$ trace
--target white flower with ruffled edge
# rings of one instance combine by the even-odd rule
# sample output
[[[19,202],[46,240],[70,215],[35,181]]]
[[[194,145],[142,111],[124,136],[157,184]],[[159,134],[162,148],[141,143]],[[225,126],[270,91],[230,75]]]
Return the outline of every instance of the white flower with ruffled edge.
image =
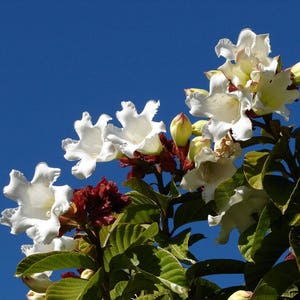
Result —
[[[256,70],[259,65],[272,68],[275,71],[278,65],[277,58],[270,58],[269,55],[271,51],[269,34],[262,34],[256,35],[251,29],[243,29],[239,35],[237,44],[235,45],[228,39],[221,39],[216,46],[215,50],[218,57],[223,56],[227,61],[219,68],[232,83],[234,86],[239,87],[239,86],[248,87],[251,85],[251,73]]]
[[[257,115],[264,115],[274,112],[279,114],[288,119],[290,113],[285,106],[285,104],[294,102],[300,95],[299,90],[288,88],[293,84],[291,70],[281,71],[280,62],[279,57],[269,58],[271,50],[269,36],[268,34],[263,34],[257,35],[249,29],[245,29],[241,31],[238,40],[237,45],[232,44],[231,40],[225,39],[220,40],[215,49],[218,56],[222,56],[226,58],[226,62],[219,68],[234,87],[240,90],[247,90],[253,94],[251,101],[251,107]]]
[[[210,138],[216,142],[225,136],[231,129],[233,138],[238,141],[246,140],[252,137],[252,125],[251,121],[246,114],[246,111],[251,109],[251,102],[250,102],[252,95],[246,91],[236,91],[230,92],[228,88],[229,86],[229,82],[221,72],[215,72],[210,79],[210,92],[208,93],[195,91],[187,94],[186,103],[190,109],[190,113],[195,116],[199,116],[201,117],[205,116],[209,118],[209,121],[202,127],[202,135],[206,138]]]
[[[221,227],[220,233],[216,241],[221,244],[225,244],[228,240],[231,232],[234,228],[238,229],[241,234],[244,231],[249,227],[256,222],[252,215],[256,214],[260,214],[262,210],[266,204],[269,200],[267,193],[263,190],[256,190],[250,187],[246,186],[241,186],[234,189],[235,193],[229,200],[227,204],[218,215],[214,216],[208,215],[208,222],[209,226],[213,226],[220,225]]]
[[[72,174],[78,178],[83,179],[87,178],[92,175],[96,167],[96,162],[104,162],[114,160],[118,155],[118,151],[117,147],[105,139],[104,135],[104,131],[111,117],[105,114],[102,114],[95,125],[92,124],[91,117],[88,112],[83,112],[81,120],[75,121],[74,126],[75,130],[79,137],[79,140],[74,140],[70,138],[64,139],[62,142],[62,147],[66,152],[64,156],[68,161],[80,160],[72,169]]]
[[[158,101],[149,100],[146,104],[143,110],[139,115],[137,112],[135,106],[131,101],[121,102],[122,110],[116,112],[116,117],[124,128],[119,128],[109,123],[106,129],[106,138],[115,144],[118,144],[122,153],[131,158],[134,157],[134,152],[137,151],[146,155],[152,155],[159,154],[162,150],[162,145],[159,138],[159,133],[167,131],[163,122],[156,122],[152,121],[157,111],[160,104]]]
[[[232,177],[235,173],[237,169],[234,164],[232,159],[218,156],[218,154],[211,149],[206,147],[204,147],[194,158],[195,164],[195,168],[189,171],[184,175],[180,184],[180,187],[191,192],[195,191],[199,188],[203,188],[202,194],[202,198],[207,204],[209,201],[214,199],[214,193],[217,186],[224,181]]]
[[[229,60],[236,60],[237,55],[242,51],[249,55],[256,57],[262,62],[266,64],[270,63],[268,56],[271,51],[270,43],[269,34],[262,34],[256,35],[250,28],[245,28],[240,32],[236,46],[228,39],[226,38],[219,40],[218,44],[216,45],[215,50],[218,56],[222,56]]]
[[[3,211],[0,223],[11,227],[11,234],[17,234],[26,231],[28,236],[38,243],[50,243],[57,235],[60,227],[59,216],[66,212],[69,208],[72,195],[72,190],[68,185],[60,186],[54,186],[52,185],[60,175],[60,169],[56,168],[51,168],[45,163],[39,163],[35,169],[35,173],[31,182],[28,182],[26,178],[21,172],[13,169],[10,173],[10,181],[9,185],[5,186],[3,192],[6,197],[17,202],[19,206],[16,208],[10,208]]]
[[[273,112],[277,113],[281,115],[288,121],[290,112],[284,105],[294,103],[297,98],[300,98],[300,94],[299,90],[295,89],[288,89],[292,84],[291,75],[290,70],[285,70],[275,74],[271,71],[260,71],[260,79],[258,83],[256,88],[256,92],[253,100],[252,107],[253,111],[258,115],[263,115],[268,114]]]
[[[39,243],[35,243],[31,245],[22,245],[21,248],[22,252],[27,256],[34,254],[55,251],[70,251],[76,249],[78,245],[78,241],[71,237],[67,236],[61,236],[63,237],[58,237],[53,239],[49,244]]]

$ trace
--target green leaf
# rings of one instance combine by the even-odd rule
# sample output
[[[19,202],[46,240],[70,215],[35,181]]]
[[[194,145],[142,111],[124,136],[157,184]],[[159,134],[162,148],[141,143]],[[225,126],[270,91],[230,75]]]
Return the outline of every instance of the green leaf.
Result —
[[[219,286],[215,284],[208,280],[201,278],[196,278],[193,282],[191,289],[192,293],[192,299],[197,299],[210,300],[215,296],[217,292],[221,290]]]
[[[85,300],[100,299],[101,295],[101,290],[99,287],[102,280],[103,273],[100,268],[89,280],[86,280],[78,278],[66,278],[59,281],[50,286],[47,290],[46,296],[46,300]]]
[[[249,185],[256,189],[263,189],[263,180],[269,160],[270,154],[269,152],[264,152],[252,151],[247,153],[246,153],[244,158],[243,167],[244,173]]]
[[[253,146],[259,144],[274,144],[275,141],[274,138],[266,136],[254,136],[250,139],[245,141],[239,141],[240,144],[242,148],[247,148],[245,147]]]
[[[199,277],[216,274],[243,274],[246,263],[242,261],[238,260],[230,259],[210,259],[208,260],[201,261],[191,266],[187,271],[187,277],[189,281]]]
[[[235,192],[236,191],[234,191],[237,187],[245,185],[246,182],[242,169],[239,169],[234,175],[233,177],[225,181],[218,185],[215,191],[214,198],[215,203],[218,211],[222,211],[226,206],[228,203],[232,195],[233,196]]]
[[[196,258],[190,253],[189,248],[190,232],[191,228],[188,228],[177,235],[177,236],[173,237],[169,237],[162,234],[158,235],[156,238],[156,240],[160,246],[161,247],[169,251],[179,260],[184,263],[189,264],[193,264],[196,262]],[[200,236],[197,237],[200,238]],[[202,237],[203,239],[203,234]]]
[[[108,270],[110,261],[113,257],[123,253],[128,249],[133,246],[142,244],[146,242],[157,234],[159,230],[157,222],[150,225],[150,226],[146,227],[136,224],[119,224],[111,233],[108,241],[107,246],[104,251],[104,257],[105,269]]]
[[[245,259],[250,262],[254,262],[251,253],[252,247],[254,243],[254,239],[256,227],[256,225],[254,224],[252,225],[240,234],[239,240],[238,243],[238,247],[240,252]]]
[[[192,193],[186,193],[180,197],[183,203],[176,209],[174,217],[174,230],[181,226],[189,223],[203,220],[207,220],[208,214],[213,214],[213,207],[214,203],[210,202],[207,204],[203,201],[200,192],[194,192]]]
[[[295,154],[298,164],[300,164],[300,128],[296,128],[293,133],[293,135],[295,139]]]
[[[171,180],[169,184],[170,194],[171,196],[175,198],[180,196],[180,193],[177,187],[175,182],[173,181],[175,180]]]
[[[117,284],[111,292],[111,298],[116,300],[118,296],[121,299],[130,299],[135,298],[135,295],[140,295],[142,291],[142,293],[151,294],[158,289],[156,287],[152,280],[150,280],[142,274],[138,273],[133,275],[130,279],[126,281],[122,281]]]
[[[295,261],[291,260],[280,263],[274,267],[267,273],[264,276],[257,286],[254,292],[253,298],[257,300],[276,300],[294,283],[298,282],[300,279],[300,275],[297,267]]]
[[[118,299],[118,297],[120,297],[124,294],[124,290],[126,287],[128,283],[128,280],[121,280],[123,281],[119,281],[110,292],[110,295],[111,299]]]
[[[240,235],[238,245],[240,252],[244,257],[247,261],[254,262],[255,252],[261,247],[263,239],[264,239],[270,226],[271,220],[271,209],[269,204],[263,210],[260,216],[259,221],[257,225],[256,224],[251,226]]]
[[[144,275],[151,280],[158,283],[162,283],[165,287],[178,294],[183,294],[187,292],[186,280],[185,275],[185,269],[181,265],[177,259],[168,251],[164,249],[160,248],[158,249],[150,245],[141,245],[133,248],[128,255],[134,265],[136,270]]]
[[[90,256],[74,252],[66,251],[53,251],[53,252],[34,254],[27,257],[22,260],[18,265],[16,271],[16,276],[29,276],[35,273],[40,273],[46,271],[52,270],[56,270],[70,268],[85,268],[94,269],[96,264],[94,260]]]
[[[298,189],[299,179],[295,187],[292,182],[285,178],[281,176],[271,175],[266,175],[263,182],[264,188],[268,194],[275,205],[279,208],[283,215],[285,213],[290,203],[290,202],[294,196],[295,195],[299,196],[299,187]]]
[[[298,270],[300,271],[300,227],[292,227],[289,234],[289,238],[290,244],[293,250],[294,255],[295,254],[297,266],[298,266]]]
[[[100,230],[99,235],[100,243],[102,248],[105,248],[109,238],[111,234],[119,224],[121,221],[123,217],[123,213],[121,214],[119,214],[116,220],[111,225],[107,226],[102,226]]]
[[[289,232],[289,227],[286,223],[281,220],[279,220],[271,226],[271,232],[265,236],[261,243],[260,248],[256,249],[255,253],[252,258],[255,263],[247,263],[245,270],[245,278],[247,285],[250,289],[254,289],[259,281],[272,267],[284,252],[289,246],[288,234]]]
[[[170,199],[166,196],[153,190],[153,188],[145,182],[142,180],[138,178],[132,178],[122,184],[123,185],[132,189],[152,200],[160,206],[162,210],[166,212]]]
[[[123,222],[135,224],[145,224],[149,223],[158,222],[160,217],[160,212],[159,205],[149,198],[142,194],[136,191],[133,191],[126,194],[131,198],[132,201],[130,205],[126,207],[122,221]]]
[[[189,239],[189,246],[191,246],[195,243],[201,240],[202,239],[206,238],[205,235],[204,235],[200,233],[194,233],[196,234],[192,234]]]

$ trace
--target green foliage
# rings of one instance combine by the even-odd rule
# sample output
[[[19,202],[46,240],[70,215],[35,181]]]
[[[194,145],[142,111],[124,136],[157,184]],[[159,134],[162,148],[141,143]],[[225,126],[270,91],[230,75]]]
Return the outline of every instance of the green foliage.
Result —
[[[254,292],[255,299],[262,300],[275,300],[279,298],[287,289],[300,280],[300,275],[294,260],[290,260],[292,261],[287,261],[280,263],[273,268],[265,274],[258,284]]]
[[[18,265],[16,271],[16,276],[28,276],[46,271],[53,270],[60,270],[70,268],[81,268],[94,269],[96,264],[94,260],[90,256],[83,254],[74,252],[64,251],[54,251],[52,252],[35,254],[27,257],[22,260]]]
[[[158,227],[157,223],[154,223],[146,228],[140,225],[132,224],[120,224],[111,232],[109,237],[108,242],[104,250],[104,261],[105,269],[108,270],[109,268],[109,264],[112,258],[123,253],[128,249],[136,245],[140,245],[147,242],[147,241],[155,236],[158,232]]]
[[[299,180],[296,185],[296,186],[289,180],[281,176],[273,175],[267,175],[264,179],[264,187],[267,192],[271,198],[273,202],[283,214],[286,212],[291,201],[294,196],[298,197],[299,195],[298,188],[298,184]]]
[[[77,278],[66,278],[61,280],[50,286],[47,290],[46,299],[49,300],[68,300],[72,299],[77,300],[84,300],[99,299],[102,295],[101,290],[99,287],[103,278],[103,273],[101,269],[100,269],[88,280]]]
[[[190,223],[208,219],[207,218],[207,215],[213,212],[214,205],[212,202],[207,204],[203,201],[200,192],[195,192],[191,193],[187,193],[181,196],[176,198],[176,202],[182,203],[177,207],[173,220],[174,224],[174,230],[178,228],[183,225]]]
[[[218,185],[215,192],[214,198],[217,208],[218,211],[221,211],[228,204],[230,197],[234,195],[234,190],[238,187],[242,186],[246,184],[246,181],[242,169],[239,169],[234,175],[233,177],[225,181]]]
[[[243,168],[245,176],[250,186],[254,188],[255,189],[263,189],[263,180],[269,160],[270,155],[269,152],[265,152],[253,151],[247,153],[244,158]]]
[[[164,249],[160,249],[149,245],[142,246],[138,246],[132,249],[131,253],[128,254],[132,263],[135,267],[136,270],[140,272],[152,281],[161,283],[172,291],[178,294],[182,294],[187,292],[187,284],[185,274],[185,269],[181,265],[174,255],[173,255],[168,251]]]

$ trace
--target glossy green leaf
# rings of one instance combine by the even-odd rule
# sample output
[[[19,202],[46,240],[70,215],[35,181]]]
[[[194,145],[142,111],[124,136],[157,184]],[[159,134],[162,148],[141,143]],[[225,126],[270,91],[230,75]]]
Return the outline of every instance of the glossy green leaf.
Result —
[[[159,229],[157,223],[154,223],[147,227],[136,224],[119,224],[111,233],[108,241],[107,246],[104,251],[104,255],[105,269],[108,270],[109,268],[109,263],[114,256],[119,255],[123,253],[128,249],[133,246],[142,244],[148,240],[152,238],[157,234]]]
[[[176,182],[175,184],[174,180],[171,180],[168,186],[169,186],[170,191],[170,195],[175,198],[175,197],[179,197],[180,195],[180,193],[177,186],[176,187]]]
[[[242,186],[246,184],[246,181],[242,170],[240,168],[234,175],[233,177],[225,181],[218,185],[215,191],[214,198],[216,205],[218,211],[222,211],[226,206],[228,203],[230,199],[234,194],[237,187]]]
[[[291,260],[280,263],[274,267],[267,273],[263,277],[255,289],[253,298],[257,300],[277,300],[279,296],[280,296],[294,283],[300,281],[300,275],[298,269],[294,260]]]
[[[256,189],[263,189],[263,179],[266,171],[267,165],[269,162],[270,153],[268,152],[264,152],[252,151],[247,153],[246,153],[244,158],[243,167],[244,173],[249,185]]]
[[[240,144],[242,148],[247,148],[245,147],[253,146],[259,144],[274,144],[275,142],[274,138],[267,136],[253,136],[252,138],[245,141],[239,141]]]
[[[273,202],[280,210],[283,214],[285,213],[290,203],[290,202],[295,195],[299,196],[299,190],[298,186],[299,180],[296,186],[289,180],[281,176],[273,175],[266,175],[263,182],[264,186],[264,188],[270,197]]]
[[[187,271],[187,277],[189,281],[199,277],[216,274],[242,274],[244,271],[245,266],[245,262],[239,260],[229,259],[211,259],[207,260],[201,261],[191,266]]]
[[[128,283],[128,280],[122,280],[118,282],[117,282],[113,289],[111,289],[110,293],[110,297],[113,299],[121,299],[121,297],[124,293],[124,289],[125,289]]]
[[[255,224],[251,226],[240,235],[238,245],[240,252],[247,261],[252,262],[255,256],[256,251],[261,247],[263,239],[264,239],[270,226],[271,221],[270,210],[271,210],[270,206],[266,206],[263,210],[260,216],[259,221],[257,225]]]
[[[66,278],[59,281],[50,286],[47,290],[46,296],[46,300],[89,300],[100,299],[101,295],[101,289],[99,288],[102,280],[103,273],[99,270],[88,280],[77,278]]]
[[[123,217],[123,213],[121,214],[119,214],[117,218],[113,223],[113,224],[107,226],[103,226],[100,228],[99,235],[100,243],[102,248],[105,248],[109,238],[112,233],[119,224],[121,221]]]
[[[174,217],[174,230],[181,226],[189,223],[203,220],[207,220],[208,214],[212,214],[214,206],[213,202],[206,204],[202,199],[200,192],[195,192],[191,193],[187,193],[181,196],[183,203],[176,209]]]
[[[256,226],[257,225],[253,224],[243,232],[240,234],[238,242],[238,247],[240,252],[245,259],[250,262],[253,262],[253,258],[251,254],[252,247],[254,242],[254,238],[255,234]]]
[[[294,130],[293,135],[295,139],[295,154],[298,164],[300,164],[300,129],[299,127]]]
[[[172,291],[178,294],[183,294],[187,292],[186,280],[185,275],[185,269],[181,265],[174,255],[173,255],[168,251],[164,249],[160,248],[159,249],[149,245],[144,245],[133,248],[128,254],[136,270],[155,282],[160,283]]]
[[[200,278],[196,278],[193,280],[192,289],[192,299],[211,300],[217,293],[217,292],[221,290],[221,288],[217,285],[210,281],[206,279]]]
[[[69,268],[85,268],[94,269],[96,264],[92,258],[87,255],[74,252],[66,251],[53,251],[53,252],[34,254],[29,256],[25,258],[18,264],[16,272],[16,276],[29,276],[35,273],[39,273],[50,270],[57,270]]]
[[[245,270],[245,278],[248,288],[254,289],[259,281],[272,267],[289,246],[289,242],[288,237],[289,229],[288,225],[280,220],[275,224],[271,225],[271,232],[267,234],[261,242],[260,248],[256,249],[255,253],[252,258],[255,263],[247,263]]]
[[[157,289],[153,281],[149,279],[142,274],[141,273],[137,273],[130,277],[130,279],[126,281],[122,281],[117,284],[111,292],[111,295],[112,299],[128,299],[137,298],[134,296],[138,295],[143,294],[151,294],[156,291],[157,291]]]
[[[132,178],[122,184],[136,191],[150,199],[159,205],[163,211],[166,211],[170,200],[169,197],[155,191],[152,187],[142,180],[138,178]]]
[[[298,268],[299,272],[300,270],[300,227],[292,227],[289,234],[289,238],[290,244],[293,250],[294,256],[295,254],[296,261]]]
[[[155,202],[149,198],[142,194],[136,191],[133,191],[126,194],[131,198],[132,201],[130,205],[126,207],[122,221],[125,222],[135,224],[143,224],[155,222],[158,222],[160,217],[160,212],[159,205]]]
[[[196,258],[190,253],[189,248],[190,232],[191,228],[187,228],[189,229],[184,230],[174,237],[169,237],[165,235],[161,234],[156,237],[156,240],[160,246],[161,247],[169,251],[179,260],[184,263],[189,264],[193,264],[196,262]],[[200,239],[200,236],[197,237]],[[203,239],[203,234],[202,237]]]

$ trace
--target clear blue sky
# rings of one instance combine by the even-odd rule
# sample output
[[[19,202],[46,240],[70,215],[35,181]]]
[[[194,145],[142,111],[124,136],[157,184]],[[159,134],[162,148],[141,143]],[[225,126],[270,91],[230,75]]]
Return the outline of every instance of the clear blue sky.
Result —
[[[73,129],[73,122],[81,117],[82,111],[89,111],[95,121],[102,112],[112,115],[119,109],[121,100],[132,100],[140,111],[148,99],[161,100],[161,106],[155,120],[164,120],[167,125],[178,112],[189,112],[184,103],[184,89],[191,87],[208,88],[208,82],[202,73],[223,64],[223,60],[216,57],[214,47],[220,38],[227,37],[235,42],[241,29],[249,27],[257,33],[270,33],[272,56],[281,54],[285,68],[300,60],[300,42],[299,27],[300,5],[297,0],[275,1],[268,0],[236,1],[165,0],[73,1],[17,1],[2,0],[0,4],[0,123],[1,141],[0,170],[0,188],[9,183],[9,173],[12,168],[22,171],[31,180],[37,162],[46,161],[50,166],[62,168],[62,175],[57,183],[79,187],[97,182],[103,175],[118,182],[125,178],[126,170],[116,172],[118,165],[113,163],[98,164],[97,170],[88,181],[79,181],[70,175],[72,163],[64,160],[61,139],[68,137],[78,139]],[[32,242],[24,235],[14,236],[9,234],[9,227],[0,226],[1,246],[1,266],[0,279],[1,299],[19,300],[24,298],[28,288],[19,280],[13,277],[16,265],[23,256],[19,246]],[[218,246],[216,251],[213,240],[217,231],[209,231],[210,237],[202,244],[197,244],[198,257],[227,256],[232,247]],[[0,195],[0,210],[14,206],[14,202]],[[298,115],[300,110],[296,103],[292,109],[292,114]],[[237,250],[232,249],[236,256]]]

